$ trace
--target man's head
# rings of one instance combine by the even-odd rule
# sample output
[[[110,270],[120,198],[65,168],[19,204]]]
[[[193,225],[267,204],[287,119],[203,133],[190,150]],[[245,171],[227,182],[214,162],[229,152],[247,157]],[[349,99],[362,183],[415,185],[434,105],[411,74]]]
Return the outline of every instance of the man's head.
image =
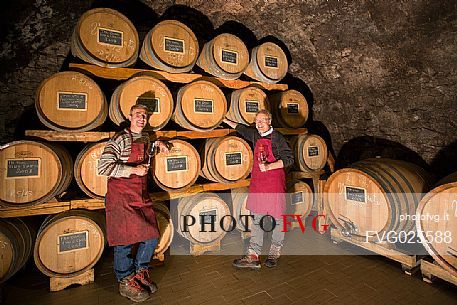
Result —
[[[138,133],[141,132],[146,125],[147,123],[148,113],[148,109],[149,108],[144,105],[140,104],[136,104],[131,107],[130,112],[128,119],[130,120],[130,129],[134,132]]]
[[[271,128],[271,114],[268,110],[264,109],[261,110],[257,112],[255,120],[256,127],[259,132],[263,133],[267,131]]]

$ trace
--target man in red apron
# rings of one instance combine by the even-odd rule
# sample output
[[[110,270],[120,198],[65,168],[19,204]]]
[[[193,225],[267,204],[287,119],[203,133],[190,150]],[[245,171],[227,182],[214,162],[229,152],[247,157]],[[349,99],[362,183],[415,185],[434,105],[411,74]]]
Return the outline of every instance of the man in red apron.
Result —
[[[130,127],[116,134],[107,144],[100,158],[98,166],[99,174],[108,175],[108,187],[105,199],[106,222],[108,242],[110,246],[114,246],[114,270],[119,283],[119,291],[121,295],[137,302],[145,301],[158,287],[151,281],[148,271],[149,263],[154,252],[160,235],[157,226],[155,214],[152,208],[152,202],[149,197],[147,187],[147,175],[149,167],[149,156],[148,149],[150,144],[148,133],[141,133],[147,122],[148,107],[138,104],[132,106],[129,117]],[[134,244],[139,244],[136,257],[131,257],[131,251]],[[161,151],[167,151],[166,145],[157,140],[154,144],[159,146]]]
[[[282,232],[282,216],[285,212],[286,202],[285,194],[286,190],[285,181],[285,173],[284,168],[290,166],[294,163],[294,157],[292,151],[284,137],[278,132],[271,127],[271,114],[266,110],[260,110],[256,116],[256,129],[224,119],[224,122],[234,129],[244,138],[254,144],[254,161],[249,189],[249,193],[247,203],[247,207],[254,216],[251,231],[251,237],[247,254],[240,259],[236,259],[233,263],[234,266],[240,268],[250,268],[257,269],[261,267],[259,257],[261,253],[263,244],[263,235],[265,227],[262,222],[270,217],[273,228],[271,245],[268,257],[265,262],[265,266],[270,267],[276,266],[279,258],[284,238],[284,232]]]

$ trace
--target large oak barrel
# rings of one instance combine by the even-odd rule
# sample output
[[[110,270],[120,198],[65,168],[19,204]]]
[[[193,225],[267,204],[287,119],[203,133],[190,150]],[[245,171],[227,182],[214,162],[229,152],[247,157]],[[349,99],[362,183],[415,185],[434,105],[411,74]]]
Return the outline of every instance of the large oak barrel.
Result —
[[[205,44],[197,61],[197,65],[211,75],[225,79],[231,80],[239,78],[246,68],[249,62],[249,53],[243,41],[234,35],[226,33],[224,33],[217,36]]]
[[[143,75],[132,78],[118,86],[112,96],[109,111],[110,118],[115,124],[119,125],[123,122],[128,119],[131,106],[138,104],[142,104],[148,107],[149,120],[146,129],[158,130],[164,127],[170,119],[173,112],[173,99],[170,91],[164,83],[150,76]]]
[[[0,148],[0,203],[5,206],[32,205],[42,203],[54,197],[59,195],[67,189],[73,177],[73,162],[68,152],[64,148],[57,145],[32,141],[13,141]]]
[[[8,219],[0,219],[0,283],[4,282],[14,275],[18,271],[23,267],[30,257],[32,253],[35,232],[25,223],[20,218],[12,218]]]
[[[214,182],[229,183],[237,181],[245,178],[251,173],[253,162],[253,153],[248,143],[244,140],[235,136],[226,136],[226,137],[206,139],[205,143],[200,153],[202,162],[202,166],[201,175],[205,178]]]
[[[90,78],[81,73],[68,71],[57,73],[48,78],[41,83],[37,91],[35,105],[38,117],[45,126],[58,131],[87,131],[98,127],[105,122],[108,112],[108,106],[104,94],[96,83]]]
[[[145,63],[154,68],[172,73],[180,73],[189,72],[194,65],[198,57],[199,49],[198,41],[193,31],[181,22],[174,20],[166,20],[159,23],[150,30],[143,42],[140,57]]]
[[[446,177],[438,182],[436,187],[426,194],[420,202],[416,212],[416,226],[418,234],[422,243],[430,255],[432,255],[439,265],[457,277],[457,181],[457,172]]]
[[[283,92],[282,92],[269,96],[269,99],[272,112],[273,119],[273,123],[275,126],[287,128],[299,128],[303,127],[306,122],[308,118],[308,104],[304,96],[299,92],[295,90],[288,90]]]
[[[245,232],[250,230],[253,221],[251,217],[242,215],[251,215],[251,212],[246,207],[249,190],[247,186],[242,188],[231,189],[232,211],[232,215],[236,222],[236,229],[241,232]]]
[[[178,223],[177,230],[179,234],[190,241],[195,244],[207,244],[219,241],[225,236],[226,232],[221,227],[220,223],[222,218],[227,215],[230,215],[230,210],[226,203],[218,196],[212,193],[201,193],[180,199],[177,207],[178,219]],[[195,224],[189,227],[187,233],[184,224],[184,218],[193,216],[195,220]],[[231,218],[227,216],[223,221],[223,228],[226,230],[230,230]],[[211,218],[214,217],[214,232],[211,232]],[[204,225],[205,233],[202,229],[202,221],[209,224]]]
[[[158,226],[160,234],[160,236],[157,247],[156,247],[153,258],[156,258],[160,260],[164,260],[163,259],[164,254],[170,246],[172,242],[174,234],[173,222],[171,218],[170,212],[168,208],[164,203],[160,202],[153,202],[153,208],[155,213]]]
[[[407,162],[396,160],[378,158],[380,159],[368,159],[354,163],[350,168],[341,169],[332,174],[325,185],[324,192],[324,203],[331,221],[339,229],[343,232],[361,240],[376,241],[385,239],[389,232],[411,232],[415,226],[413,218],[422,193],[427,191],[429,187],[429,176],[422,168]]]
[[[300,215],[304,223],[305,218],[308,217],[311,210],[313,206],[313,192],[311,188],[307,183],[299,181],[292,181],[287,184],[287,197],[286,214]],[[288,221],[295,222],[298,220],[295,218],[288,218]]]
[[[126,16],[114,10],[106,8],[97,8],[85,12],[80,18],[74,30],[71,40],[71,50],[72,54],[86,62],[105,67],[125,67],[133,65],[137,61],[139,46],[139,38],[136,28]]]
[[[257,112],[264,109],[269,110],[270,108],[268,99],[265,93],[260,89],[256,87],[248,87],[242,89],[236,90],[231,92],[230,97],[230,107],[226,115],[227,118],[233,121],[247,125],[250,125],[254,123]]]
[[[267,83],[277,83],[287,74],[288,68],[288,63],[287,58],[283,50],[277,45],[271,42],[266,42],[252,49],[251,54],[250,62],[244,73],[248,76],[256,80]]]
[[[290,145],[293,150],[295,159],[295,165],[300,171],[307,172],[311,172],[316,171],[321,169],[325,166],[327,159],[328,155],[328,151],[327,146],[324,140],[320,137],[316,135],[308,134],[302,134],[295,137],[290,138]]]
[[[191,186],[196,180],[198,178],[201,164],[199,155],[197,151],[190,143],[180,140],[175,139],[169,141],[172,147],[168,153],[158,153],[153,158],[153,164],[152,168],[154,180],[159,187],[166,191],[182,189],[183,190]]]
[[[107,141],[104,141],[99,143],[89,144],[84,147],[78,155],[74,164],[74,174],[76,182],[83,192],[90,197],[97,199],[103,199],[107,191],[107,176],[99,175],[97,170],[99,159],[106,145]]]
[[[177,101],[174,113],[172,117],[173,120],[182,127],[190,130],[203,131],[207,131],[212,130],[218,126],[222,121],[227,111],[227,101],[222,91],[215,85],[207,81],[200,80],[190,83],[179,89],[177,96]]]
[[[50,216],[44,221],[39,230],[34,249],[34,256],[35,264],[41,272],[48,276],[72,277],[81,274],[90,269],[95,265],[101,256],[106,242],[105,233],[105,224],[104,215],[98,212],[82,210],[73,210]]]

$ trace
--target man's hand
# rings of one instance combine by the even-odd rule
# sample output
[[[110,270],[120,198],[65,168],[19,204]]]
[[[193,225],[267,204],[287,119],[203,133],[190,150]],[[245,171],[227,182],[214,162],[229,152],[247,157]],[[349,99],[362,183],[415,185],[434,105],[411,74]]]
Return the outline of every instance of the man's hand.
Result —
[[[168,148],[167,144],[161,141],[156,141],[156,144],[159,149],[159,152],[162,153],[167,153],[169,152],[169,148]]]
[[[132,174],[135,174],[139,176],[143,176],[147,174],[149,169],[148,165],[144,164],[139,164],[141,165],[138,165],[132,169]]]
[[[261,172],[265,172],[269,170],[269,164],[266,164],[260,163],[259,166]]]
[[[223,123],[224,123],[230,126],[230,127],[234,129],[234,127],[235,129],[238,123],[232,121],[225,118],[223,119]]]

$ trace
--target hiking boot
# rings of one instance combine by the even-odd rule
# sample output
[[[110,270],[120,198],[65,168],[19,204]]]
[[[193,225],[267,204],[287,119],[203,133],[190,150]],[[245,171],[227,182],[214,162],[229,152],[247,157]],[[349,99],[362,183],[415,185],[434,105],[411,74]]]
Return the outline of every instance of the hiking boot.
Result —
[[[261,264],[258,255],[254,254],[248,254],[250,255],[246,255],[239,259],[235,259],[233,262],[233,266],[239,268],[261,269]]]
[[[264,263],[265,266],[269,268],[271,268],[276,267],[278,263],[279,257],[269,256],[268,256]]]
[[[147,268],[142,268],[136,273],[135,277],[140,284],[144,286],[149,290],[151,294],[155,293],[158,289],[157,285],[150,279],[149,272]]]
[[[149,297],[149,293],[142,287],[138,283],[133,275],[130,275],[121,280],[119,284],[119,292],[122,296],[127,298],[135,302],[142,302],[148,299]]]

